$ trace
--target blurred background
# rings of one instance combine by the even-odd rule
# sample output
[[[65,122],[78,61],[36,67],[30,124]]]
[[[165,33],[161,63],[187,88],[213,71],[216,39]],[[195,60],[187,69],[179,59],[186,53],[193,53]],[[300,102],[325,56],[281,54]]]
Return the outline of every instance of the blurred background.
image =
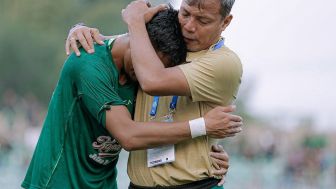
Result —
[[[245,126],[243,132],[234,138],[225,139],[222,143],[230,156],[230,168],[226,180],[225,189],[257,188],[274,189],[292,188],[299,189],[336,188],[336,90],[333,84],[336,80],[336,48],[336,25],[333,20],[336,16],[336,2],[332,0],[315,1],[311,0],[250,0],[236,2],[232,12],[234,19],[223,35],[226,40],[226,45],[239,54],[244,67],[244,77],[236,104],[240,115],[244,117]],[[104,34],[117,34],[128,32],[121,19],[120,12],[131,0],[24,0],[0,0],[0,152],[0,187],[6,189],[19,188],[29,163],[40,132],[50,97],[57,80],[59,72],[66,57],[64,50],[64,42],[70,27],[76,23],[83,22],[90,26],[98,28]],[[120,189],[127,189],[126,160],[127,154],[124,150],[118,164],[119,172],[118,180]],[[182,1],[152,1],[154,5],[164,2],[171,2],[177,9]]]

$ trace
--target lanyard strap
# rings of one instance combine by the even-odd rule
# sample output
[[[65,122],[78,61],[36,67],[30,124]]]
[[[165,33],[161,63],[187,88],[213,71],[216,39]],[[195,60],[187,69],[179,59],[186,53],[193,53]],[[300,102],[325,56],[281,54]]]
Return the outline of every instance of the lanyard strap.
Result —
[[[156,115],[157,113],[157,109],[159,102],[159,98],[161,97],[157,96],[154,96],[153,103],[152,101],[152,106],[150,111],[150,115],[153,119]],[[178,97],[179,96],[173,96],[169,106],[169,111],[171,112],[175,110],[177,105]]]
[[[215,44],[213,48],[213,50],[216,50],[220,48],[224,45],[224,39],[223,38]]]
[[[170,110],[175,110],[176,108],[177,103],[178,99],[178,96],[173,96],[171,101],[170,105],[169,109],[170,107]]]
[[[154,99],[153,100],[151,109],[150,114],[151,117],[155,117],[157,112],[157,109],[159,101],[159,96],[154,96]]]

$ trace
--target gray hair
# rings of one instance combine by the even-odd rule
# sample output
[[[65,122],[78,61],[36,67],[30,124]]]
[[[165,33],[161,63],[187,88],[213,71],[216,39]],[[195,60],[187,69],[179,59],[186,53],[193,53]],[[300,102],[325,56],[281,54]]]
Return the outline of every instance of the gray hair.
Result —
[[[223,18],[224,17],[225,17],[229,15],[233,6],[235,2],[235,0],[220,0],[221,6],[220,12]]]
[[[223,18],[229,15],[233,6],[235,2],[235,0],[219,0],[220,2],[221,7],[220,8],[220,14],[221,14]],[[186,3],[191,6],[196,5],[198,5],[199,8],[201,8],[204,1],[207,1],[205,0],[185,0]]]

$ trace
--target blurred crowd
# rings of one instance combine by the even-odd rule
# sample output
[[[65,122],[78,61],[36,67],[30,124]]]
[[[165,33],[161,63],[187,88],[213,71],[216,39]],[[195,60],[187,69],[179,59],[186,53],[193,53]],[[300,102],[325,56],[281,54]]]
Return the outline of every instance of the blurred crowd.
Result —
[[[7,89],[2,95],[0,103],[1,104],[0,109],[0,168],[13,164],[20,166],[25,169],[29,162],[33,151],[39,136],[41,130],[42,124],[45,114],[45,107],[42,106],[33,94],[29,94],[22,96],[20,96],[10,89]]]
[[[291,130],[286,130],[282,129],[281,125],[274,125],[274,123],[252,121],[250,122],[245,122],[245,127],[242,133],[234,138],[225,139],[222,143],[230,155],[230,169],[227,178],[226,189],[253,188],[296,188],[294,189],[336,188],[336,134],[317,132],[313,123],[304,122],[300,125]],[[34,95],[28,94],[21,96],[17,94],[12,90],[8,89],[1,95],[0,118],[0,177],[3,170],[9,170],[14,172],[12,180],[6,180],[7,186],[12,182],[16,185],[15,189],[21,181],[24,175],[40,133],[45,114],[46,107],[40,103]],[[0,185],[4,185],[5,180],[2,178]],[[127,170],[118,170],[121,172]]]
[[[272,123],[246,123],[243,132],[237,137],[233,139],[227,139],[223,144],[226,148],[234,161],[230,165],[230,170],[235,165],[234,172],[228,174],[232,177],[240,184],[245,182],[240,181],[242,175],[246,174],[244,180],[247,180],[245,187],[239,186],[235,186],[232,188],[268,188],[309,189],[336,188],[336,136],[335,132],[326,133],[317,131],[315,127],[310,123],[304,122],[290,130],[284,130]],[[248,171],[241,171],[245,169]]]

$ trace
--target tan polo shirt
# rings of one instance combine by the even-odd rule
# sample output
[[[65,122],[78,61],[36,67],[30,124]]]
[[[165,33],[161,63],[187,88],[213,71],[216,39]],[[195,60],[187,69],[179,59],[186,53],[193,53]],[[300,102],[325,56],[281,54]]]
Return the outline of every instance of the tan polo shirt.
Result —
[[[179,66],[185,75],[187,79],[191,92],[192,97],[179,97],[176,112],[174,116],[174,121],[184,121],[200,117],[217,105],[228,105],[232,103],[237,93],[241,81],[242,71],[242,66],[237,54],[224,46],[216,50],[211,47],[207,50],[189,53],[187,59],[190,63],[184,64]],[[210,159],[209,154],[212,145],[217,141],[204,135],[175,145],[175,161],[171,163],[150,168],[147,167],[147,154],[145,150],[134,151],[130,153],[128,164],[128,172],[131,182],[137,185],[144,186],[163,186],[180,185],[207,178],[212,177],[211,172],[214,168]],[[136,103],[135,118],[136,121],[149,121],[149,113],[152,105],[153,97],[146,94],[139,89]],[[160,97],[157,113],[157,118],[168,114],[168,108],[172,97]]]

